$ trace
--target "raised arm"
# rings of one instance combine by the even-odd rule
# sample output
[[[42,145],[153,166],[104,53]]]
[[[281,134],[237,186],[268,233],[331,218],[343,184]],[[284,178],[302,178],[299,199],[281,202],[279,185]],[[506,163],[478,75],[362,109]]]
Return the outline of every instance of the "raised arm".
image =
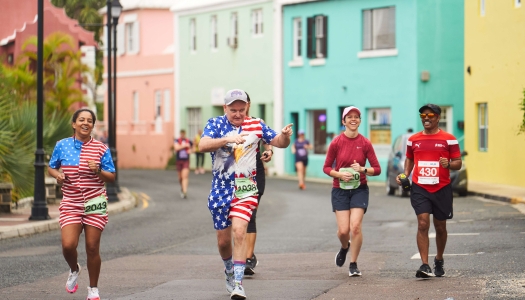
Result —
[[[280,148],[284,148],[288,147],[290,143],[290,139],[293,132],[291,128],[292,128],[293,124],[289,124],[283,128],[280,134],[277,135],[270,143],[270,145]]]

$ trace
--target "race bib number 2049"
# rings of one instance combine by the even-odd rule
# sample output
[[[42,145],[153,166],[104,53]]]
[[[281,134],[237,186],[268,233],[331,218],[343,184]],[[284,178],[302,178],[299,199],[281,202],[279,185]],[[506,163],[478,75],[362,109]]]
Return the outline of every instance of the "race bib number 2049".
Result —
[[[417,167],[416,171],[418,175],[418,183],[421,184],[429,184],[431,185],[440,183],[439,182],[439,162],[437,161],[419,161]]]

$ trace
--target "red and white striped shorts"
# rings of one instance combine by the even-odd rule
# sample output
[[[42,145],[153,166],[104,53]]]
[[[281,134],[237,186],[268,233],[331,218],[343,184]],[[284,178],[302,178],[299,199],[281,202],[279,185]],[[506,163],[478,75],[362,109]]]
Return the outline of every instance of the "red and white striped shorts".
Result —
[[[73,200],[65,198],[63,198],[59,207],[60,216],[59,214],[59,223],[62,229],[65,226],[72,224],[80,224],[89,225],[99,229],[103,231],[105,227],[108,222],[108,215],[107,213],[103,215],[98,214],[85,214],[84,201]]]
[[[248,222],[250,221],[252,214],[253,210],[258,207],[258,195],[254,195],[244,198],[240,199],[235,197],[231,202],[229,214],[229,218],[233,218],[235,217],[240,218]]]

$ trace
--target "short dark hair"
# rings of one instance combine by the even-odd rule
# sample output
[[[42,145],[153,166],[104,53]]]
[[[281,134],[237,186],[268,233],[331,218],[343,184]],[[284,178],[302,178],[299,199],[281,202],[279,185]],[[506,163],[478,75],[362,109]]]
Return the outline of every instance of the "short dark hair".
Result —
[[[94,125],[96,121],[96,117],[95,113],[91,110],[87,108],[81,108],[74,112],[73,116],[72,117],[72,121],[73,123],[76,122],[78,117],[80,113],[85,112],[89,112],[91,114],[93,121],[93,125]]]

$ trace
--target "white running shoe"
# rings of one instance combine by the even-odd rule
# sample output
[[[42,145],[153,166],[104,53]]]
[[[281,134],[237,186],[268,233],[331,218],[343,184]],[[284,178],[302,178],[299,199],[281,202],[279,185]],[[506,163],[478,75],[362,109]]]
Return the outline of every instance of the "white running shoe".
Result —
[[[241,284],[236,283],[233,291],[231,294],[230,299],[241,300],[247,299],[246,298],[246,294]]]
[[[77,280],[79,275],[81,271],[81,267],[77,262],[78,271],[73,272],[70,270],[68,278],[65,287],[67,292],[72,294],[76,292],[78,288],[78,285]]]
[[[229,294],[231,294],[233,291],[235,287],[234,277],[234,273],[227,273],[225,269],[226,285],[226,289]]]
[[[88,293],[87,300],[100,300],[99,291],[97,287],[88,287]]]

